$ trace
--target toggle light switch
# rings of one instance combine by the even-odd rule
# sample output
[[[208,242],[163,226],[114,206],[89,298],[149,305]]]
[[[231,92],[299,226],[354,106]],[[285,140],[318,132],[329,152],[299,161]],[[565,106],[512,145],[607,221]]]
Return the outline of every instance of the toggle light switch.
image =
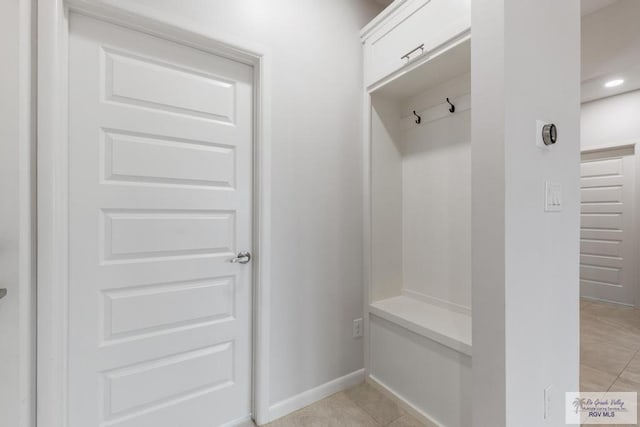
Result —
[[[545,212],[557,212],[562,211],[562,189],[561,184],[556,182],[546,181],[545,186]]]

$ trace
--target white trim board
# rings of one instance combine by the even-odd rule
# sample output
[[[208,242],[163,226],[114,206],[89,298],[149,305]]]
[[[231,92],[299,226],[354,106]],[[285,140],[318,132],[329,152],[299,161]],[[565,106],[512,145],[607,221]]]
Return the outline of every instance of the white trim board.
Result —
[[[303,392],[299,394],[286,399],[273,405],[269,409],[269,419],[265,422],[270,422],[287,415],[338,392],[345,390],[362,382],[365,380],[365,373],[364,369],[360,369],[344,376],[330,381],[312,389]]]
[[[416,112],[422,119],[420,124],[416,124],[414,115],[408,115],[401,118],[399,127],[402,132],[420,126],[424,126],[442,119],[451,117],[453,113],[449,112],[450,105],[445,102]],[[455,113],[457,114],[471,109],[471,97],[470,92],[456,97],[452,97],[450,100],[455,106]]]
[[[18,33],[16,36],[17,50],[18,89],[19,99],[17,105],[17,139],[10,144],[17,144],[17,181],[11,185],[17,185],[18,205],[17,278],[14,287],[3,285],[11,290],[7,303],[17,305],[17,324],[11,326],[17,328],[15,353],[19,356],[17,363],[16,401],[18,405],[10,410],[17,412],[17,423],[15,427],[33,427],[35,423],[36,400],[35,396],[36,366],[35,342],[36,320],[36,230],[35,226],[36,204],[36,178],[35,161],[36,137],[35,126],[36,62],[33,56],[36,46],[35,14],[37,9],[33,0],[19,0],[14,2],[17,6]]]
[[[581,154],[603,151],[613,150],[620,149],[626,149],[626,148],[636,150],[636,145],[640,144],[637,139],[632,139],[632,140],[612,142],[606,143],[590,146],[585,147],[581,147]]]
[[[250,416],[249,416],[238,419],[225,424],[219,427],[254,427],[255,425],[253,421]]]
[[[632,156],[636,154],[635,144],[628,144],[630,145],[611,146],[611,147],[595,149],[589,149],[581,151],[581,161],[588,160],[611,158],[628,156]]]
[[[380,22],[382,22],[397,11],[401,9],[408,0],[396,0],[382,11],[368,23],[360,30],[360,38],[362,42],[375,30]]]
[[[265,423],[269,410],[269,374],[270,266],[270,222],[271,172],[270,168],[271,124],[271,82],[269,53],[266,49],[223,37],[210,37],[199,28],[194,28],[172,16],[151,16],[135,13],[122,6],[109,5],[99,0],[38,0],[38,71],[37,132],[39,136],[37,151],[37,229],[38,233],[37,338],[37,410],[38,427],[66,427],[67,326],[68,224],[67,199],[68,186],[67,165],[68,101],[67,97],[69,16],[70,12],[83,14],[254,66],[254,228],[253,367],[253,418],[260,424]]]
[[[640,176],[640,143],[636,142],[634,145],[635,169],[636,176],[634,192],[635,202],[635,206],[633,206],[634,217],[633,226],[633,232],[635,236],[634,243],[636,257],[640,252]],[[635,301],[635,307],[640,310],[640,263],[636,263],[635,267],[635,271],[632,272],[636,278]]]
[[[628,304],[609,300],[600,298],[585,296],[580,296],[581,301],[582,300],[596,302],[601,302],[610,304],[614,304],[619,306],[630,307],[635,307],[635,305],[633,304]]]
[[[413,417],[428,427],[444,427],[439,423],[434,420],[434,419],[411,403],[405,399],[374,376],[370,374],[366,377],[366,382],[385,395]]]
[[[471,307],[466,306],[458,304],[438,298],[406,288],[402,288],[401,295],[411,298],[433,305],[448,309],[448,310],[464,314],[468,316],[472,316],[472,311]]]

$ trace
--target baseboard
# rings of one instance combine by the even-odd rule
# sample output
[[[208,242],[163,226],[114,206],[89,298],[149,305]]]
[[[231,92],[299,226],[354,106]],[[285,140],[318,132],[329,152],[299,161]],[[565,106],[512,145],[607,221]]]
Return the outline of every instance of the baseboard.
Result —
[[[401,396],[382,382],[369,374],[366,378],[366,382],[372,386],[392,400],[406,412],[413,417],[428,427],[444,427],[430,416],[406,400]]]
[[[579,297],[583,300],[590,302],[598,302],[610,304],[613,304],[625,307],[636,307],[632,304],[623,303],[615,301],[613,301],[599,298],[584,296]]]
[[[250,427],[254,426],[253,420],[252,419],[250,415],[247,416],[227,423],[226,423],[219,427]]]
[[[349,388],[358,384],[364,381],[365,377],[364,369],[360,369],[344,376],[333,380],[314,388],[301,393],[277,403],[269,407],[268,420],[265,422],[270,422],[296,411],[322,399],[331,395]]]

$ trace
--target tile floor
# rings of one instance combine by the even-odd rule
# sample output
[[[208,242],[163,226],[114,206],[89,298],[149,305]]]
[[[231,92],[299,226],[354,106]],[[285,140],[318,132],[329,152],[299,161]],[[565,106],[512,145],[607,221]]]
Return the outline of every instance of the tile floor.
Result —
[[[581,304],[581,348],[580,385],[581,391],[625,391],[638,392],[640,398],[640,310],[617,305],[583,300]]]
[[[363,383],[343,392],[340,392],[266,425],[270,427],[384,427],[419,427],[424,425],[405,412],[391,400],[367,383]]]
[[[582,391],[636,391],[640,394],[640,310],[616,305],[596,302],[581,301],[581,353],[580,382]],[[271,423],[266,426],[273,427],[357,427],[361,426],[380,427],[417,427],[423,425],[406,413],[392,401],[368,384],[364,383],[345,391],[338,393]]]

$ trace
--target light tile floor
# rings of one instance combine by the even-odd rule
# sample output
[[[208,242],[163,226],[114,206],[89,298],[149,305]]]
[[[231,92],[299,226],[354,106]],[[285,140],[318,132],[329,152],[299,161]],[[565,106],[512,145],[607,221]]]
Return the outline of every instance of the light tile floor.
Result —
[[[419,422],[401,409],[398,405],[367,383],[363,383],[343,392],[340,392],[266,425],[270,427],[385,427],[420,427],[425,425]]]
[[[582,300],[581,305],[581,346],[580,387],[582,391],[636,391],[640,394],[640,310],[616,305]],[[406,413],[392,401],[368,384],[364,383],[334,395],[266,425],[270,427],[358,427],[362,426],[379,427],[417,427],[423,425]]]
[[[638,392],[640,397],[640,310],[613,304],[586,301],[581,302],[581,348],[580,385],[581,391],[627,391]]]

